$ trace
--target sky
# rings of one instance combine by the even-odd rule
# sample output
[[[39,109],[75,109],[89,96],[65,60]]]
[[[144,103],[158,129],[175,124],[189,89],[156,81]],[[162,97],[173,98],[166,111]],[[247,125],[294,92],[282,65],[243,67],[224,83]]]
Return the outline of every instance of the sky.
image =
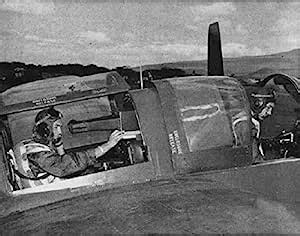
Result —
[[[223,57],[235,57],[251,55],[263,55],[292,50],[300,47],[300,1],[191,1],[186,0],[148,1],[137,0],[109,1],[15,0],[0,0],[0,61],[17,61],[43,65],[77,63],[84,65],[93,64],[110,68],[118,66],[131,66],[169,62],[196,60],[202,60],[207,58],[207,33],[209,24],[218,21],[220,26],[223,52]]]

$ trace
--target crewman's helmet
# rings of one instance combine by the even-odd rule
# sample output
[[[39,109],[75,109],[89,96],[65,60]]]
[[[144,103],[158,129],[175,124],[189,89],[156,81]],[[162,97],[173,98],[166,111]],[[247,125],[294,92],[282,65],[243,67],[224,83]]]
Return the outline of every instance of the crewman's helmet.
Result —
[[[254,92],[251,92],[250,97],[250,102],[251,110],[255,113],[253,114],[258,114],[265,108],[268,103],[275,103],[276,101],[276,91],[270,88],[260,88],[260,89]]]
[[[62,118],[62,113],[56,110],[52,107],[40,111],[36,116],[35,119],[35,124],[33,128],[33,139],[37,142],[48,145],[52,140],[53,138],[53,123],[58,120]]]

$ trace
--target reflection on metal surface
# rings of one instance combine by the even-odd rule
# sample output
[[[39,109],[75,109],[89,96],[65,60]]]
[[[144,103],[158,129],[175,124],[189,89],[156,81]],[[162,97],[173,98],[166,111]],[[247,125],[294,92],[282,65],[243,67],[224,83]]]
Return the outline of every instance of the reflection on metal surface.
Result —
[[[249,118],[246,112],[244,111],[239,112],[239,113],[232,117],[232,130],[234,138],[234,146],[239,146],[244,144],[245,142],[245,134],[244,129],[247,128],[248,124],[247,125]]]
[[[168,80],[174,90],[180,114],[180,118],[185,132],[190,152],[193,152],[207,149],[227,146],[234,147],[247,145],[251,141],[247,138],[250,134],[249,121],[249,115],[247,111],[247,99],[243,89],[235,79],[227,77],[217,76],[210,78],[204,76],[202,77],[191,77]]]
[[[183,118],[182,121],[187,122],[192,121],[201,120],[213,117],[214,116],[219,112],[221,111],[220,107],[218,103],[214,103],[210,104],[197,106],[187,106],[179,110],[183,113],[189,111],[193,111],[192,114],[193,112],[192,116]],[[187,115],[183,114],[181,115],[185,116]],[[200,116],[199,113],[201,114]],[[205,113],[203,114],[200,113]]]

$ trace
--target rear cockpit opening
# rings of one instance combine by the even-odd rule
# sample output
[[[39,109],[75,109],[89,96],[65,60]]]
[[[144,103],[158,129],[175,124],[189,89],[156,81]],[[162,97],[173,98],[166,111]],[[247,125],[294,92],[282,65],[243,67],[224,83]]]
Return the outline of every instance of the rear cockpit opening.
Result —
[[[58,178],[44,173],[34,176],[31,170],[29,161],[23,156],[16,152],[14,146],[21,141],[31,138],[32,132],[32,123],[26,124],[29,119],[33,121],[35,116],[41,110],[33,111],[23,112],[22,116],[18,115],[11,115],[8,119],[8,126],[11,130],[13,146],[8,150],[3,150],[3,154],[2,158],[4,159],[6,176],[6,184],[12,192],[19,190],[36,187],[42,185],[55,184],[62,181],[67,180],[66,188],[71,187],[75,185],[68,180],[73,179],[76,183],[76,176],[81,178],[86,176],[85,185],[90,181],[88,175],[93,174],[106,171],[113,171],[114,169],[126,167],[142,163],[149,161],[149,155],[147,146],[144,140],[136,110],[133,101],[128,93],[120,93],[111,95],[68,103],[53,107],[63,113],[62,124],[63,124],[62,131],[64,147],[66,153],[71,152],[84,151],[98,146],[107,142],[110,135],[115,129],[124,132],[124,137],[115,147],[99,158],[95,164],[82,172],[73,174],[67,178]],[[11,129],[24,122],[24,129],[20,132],[16,129]],[[97,176],[90,179],[97,180]]]

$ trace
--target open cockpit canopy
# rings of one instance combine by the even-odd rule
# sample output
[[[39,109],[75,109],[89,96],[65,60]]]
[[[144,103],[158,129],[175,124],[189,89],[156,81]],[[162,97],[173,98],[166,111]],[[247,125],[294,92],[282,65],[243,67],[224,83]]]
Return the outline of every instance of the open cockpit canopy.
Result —
[[[268,84],[273,84],[279,86],[283,86],[283,88],[298,102],[296,103],[300,103],[300,79],[296,78],[296,77],[280,73],[278,74],[273,74],[268,76],[259,83],[260,86],[264,86]]]
[[[30,110],[47,106],[54,105],[76,101],[112,94],[128,91],[129,90],[129,86],[123,78],[117,72],[111,72],[107,73],[97,74],[94,75],[81,77],[75,76],[64,76],[42,80],[24,84],[11,88],[1,94],[0,99],[0,115],[8,114],[26,110]]]

